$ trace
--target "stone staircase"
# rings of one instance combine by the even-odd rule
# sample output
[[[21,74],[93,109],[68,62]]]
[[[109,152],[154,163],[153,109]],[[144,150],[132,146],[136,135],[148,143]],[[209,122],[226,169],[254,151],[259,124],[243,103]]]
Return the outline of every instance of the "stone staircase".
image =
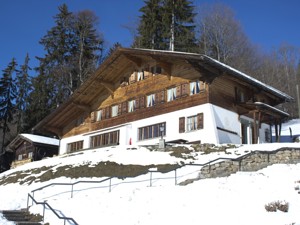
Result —
[[[41,220],[42,222],[42,216],[38,215],[36,215],[30,214],[26,209],[24,210],[6,210],[0,211],[0,214],[3,214],[3,217],[10,221],[14,222],[17,225],[42,225]]]

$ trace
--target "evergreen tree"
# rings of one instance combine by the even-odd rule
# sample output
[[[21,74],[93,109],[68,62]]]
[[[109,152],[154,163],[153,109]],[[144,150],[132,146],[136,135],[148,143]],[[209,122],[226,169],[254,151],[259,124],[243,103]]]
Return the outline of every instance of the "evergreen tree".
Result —
[[[44,46],[44,50],[46,51],[46,55],[43,57],[38,57],[40,62],[40,66],[44,73],[40,76],[47,76],[47,79],[45,81],[41,80],[41,82],[46,82],[51,85],[53,84],[54,89],[52,90],[54,94],[54,98],[49,100],[49,108],[54,108],[63,101],[62,97],[64,92],[66,88],[69,89],[68,87],[71,74],[71,69],[68,65],[71,60],[71,54],[72,46],[75,41],[75,37],[71,30],[70,26],[72,18],[72,13],[68,11],[68,6],[64,4],[61,6],[59,6],[59,13],[54,17],[56,26],[52,27],[42,39],[41,38],[40,44]]]
[[[105,57],[105,59],[109,57],[115,50],[123,46],[118,42],[116,42],[108,51]]]
[[[196,46],[194,18],[196,14],[193,12],[194,8],[192,5],[191,1],[185,0],[163,0],[163,16],[164,32],[163,36],[165,41],[169,43],[169,50],[174,51],[174,50],[179,51],[190,52],[195,51],[195,46]]]
[[[32,70],[29,66],[29,61],[30,59],[28,54],[27,53],[24,63],[21,67],[20,71],[17,72],[16,82],[18,95],[17,95],[16,99],[17,117],[17,133],[20,133],[24,131],[25,121],[26,121],[26,117],[25,113],[28,105],[28,102],[29,94],[31,90],[31,82],[29,74],[29,70]]]
[[[191,52],[195,51],[196,43],[195,35],[194,16],[195,18],[194,8],[191,2],[187,0],[149,0],[145,2],[145,6],[139,10],[144,14],[142,14],[138,30],[139,34],[134,41],[134,47],[147,48],[166,50]]]
[[[39,42],[43,46],[46,53],[43,57],[37,57],[39,61],[39,67],[35,69],[39,74],[33,81],[33,90],[30,97],[30,101],[33,105],[26,111],[35,112],[32,110],[39,110],[38,115],[29,119],[31,125],[35,125],[34,122],[38,122],[54,109],[69,97],[84,81],[89,75],[93,73],[98,66],[102,58],[103,38],[97,30],[97,18],[93,12],[87,10],[76,13],[69,12],[66,3],[58,7],[59,13],[54,17],[55,24]],[[35,101],[35,97],[41,98]]]
[[[141,20],[138,29],[140,36],[135,40],[137,45],[144,48],[153,49],[164,49],[166,48],[165,44],[162,39],[163,28],[162,19],[162,13],[161,0],[147,0],[149,1],[145,1],[145,6],[140,9],[140,12],[142,12]]]
[[[24,129],[28,131],[39,122],[55,108],[51,108],[52,104],[51,99],[55,98],[54,97],[53,91],[52,91],[54,87],[53,86],[54,84],[49,79],[45,72],[45,68],[43,67],[39,67],[38,70],[39,76],[32,78],[32,90],[29,95],[28,98],[28,105],[26,108],[26,119],[27,121],[26,126]]]
[[[16,101],[16,87],[15,82],[13,77],[16,71],[17,63],[14,58],[13,58],[11,62],[9,64],[6,69],[3,70],[3,75],[0,79],[0,116],[2,135],[2,145],[1,150],[2,154],[4,152],[4,148],[6,144],[6,135],[10,130],[9,124],[13,121],[14,117],[14,114],[16,110],[15,99]]]

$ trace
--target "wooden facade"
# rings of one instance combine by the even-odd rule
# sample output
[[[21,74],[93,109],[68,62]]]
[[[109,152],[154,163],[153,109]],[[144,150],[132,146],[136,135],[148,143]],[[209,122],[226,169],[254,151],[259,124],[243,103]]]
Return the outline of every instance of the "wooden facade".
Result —
[[[59,140],[52,138],[48,138],[46,137],[29,134],[19,134],[8,146],[9,151],[13,152],[15,156],[15,161],[21,162],[36,161],[43,159],[45,157],[53,157],[54,155],[58,155],[59,145]]]
[[[279,104],[293,99],[291,97],[236,70],[215,60],[203,55],[175,52],[135,49],[118,48],[85,83],[64,103],[37,125],[35,129],[44,132],[53,133],[63,139],[107,129],[131,123],[160,115],[166,115],[173,112],[205,104],[211,104],[235,113],[241,116],[245,116],[254,120],[254,140],[257,140],[260,123],[274,124],[279,123],[289,115],[273,107]],[[119,144],[114,139],[117,134],[110,134],[106,136],[92,137],[91,144],[99,142]],[[179,130],[182,134],[184,119],[176,119],[176,123],[181,123]],[[76,141],[71,143],[75,149],[80,148],[81,143]],[[227,127],[219,127],[223,132]]]

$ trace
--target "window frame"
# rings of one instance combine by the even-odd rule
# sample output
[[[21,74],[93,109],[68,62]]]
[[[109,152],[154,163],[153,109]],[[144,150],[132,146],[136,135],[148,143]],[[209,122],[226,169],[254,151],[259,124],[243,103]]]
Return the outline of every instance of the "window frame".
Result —
[[[147,102],[146,100],[147,105],[145,106],[149,107],[153,107],[155,104],[155,93],[151,93],[153,94],[149,94],[145,97],[147,97]]]
[[[117,117],[119,114],[119,105],[117,104],[118,105],[113,105],[111,108],[111,117],[114,118],[112,117]]]
[[[137,140],[140,141],[152,139],[159,138],[166,135],[166,122],[162,122],[160,123],[154,124],[138,128],[138,136]],[[163,135],[160,131],[160,127],[164,127]]]

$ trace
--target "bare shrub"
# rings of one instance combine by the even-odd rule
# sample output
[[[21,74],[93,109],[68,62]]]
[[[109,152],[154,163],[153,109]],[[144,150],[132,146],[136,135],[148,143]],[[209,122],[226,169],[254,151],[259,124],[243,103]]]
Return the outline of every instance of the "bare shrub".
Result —
[[[275,201],[270,203],[269,203],[265,205],[265,207],[266,211],[271,212],[276,212],[278,210],[284,212],[288,212],[289,207],[289,203],[285,201]]]

